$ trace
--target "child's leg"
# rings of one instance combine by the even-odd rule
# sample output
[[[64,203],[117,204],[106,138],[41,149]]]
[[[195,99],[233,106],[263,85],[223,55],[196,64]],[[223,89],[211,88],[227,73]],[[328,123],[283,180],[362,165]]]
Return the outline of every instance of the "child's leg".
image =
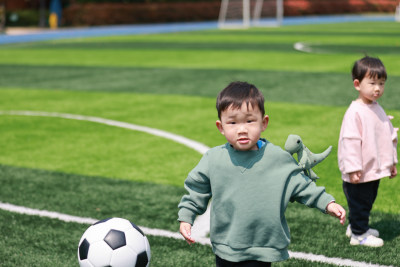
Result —
[[[221,257],[216,256],[216,267],[271,267],[271,263],[269,262],[252,261],[236,262],[232,262],[219,258]]]
[[[349,220],[351,227],[352,232],[356,235],[361,235],[368,231],[369,227],[369,218],[371,209],[376,198],[379,185],[379,180],[366,183],[354,184],[343,182],[343,189],[348,202],[349,210]]]

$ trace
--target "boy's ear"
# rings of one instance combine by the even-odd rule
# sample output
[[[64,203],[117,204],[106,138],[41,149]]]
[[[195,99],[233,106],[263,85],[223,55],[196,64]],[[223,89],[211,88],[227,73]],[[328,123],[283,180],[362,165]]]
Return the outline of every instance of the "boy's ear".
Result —
[[[360,91],[360,81],[358,79],[354,79],[356,80],[353,80],[353,84],[355,89],[358,91]]]
[[[217,120],[216,123],[216,125],[221,134],[225,135],[224,134],[224,130],[223,129],[222,122],[219,120]]]
[[[267,128],[269,121],[269,117],[270,116],[266,115],[263,117],[262,124],[263,124],[262,131],[263,131]]]

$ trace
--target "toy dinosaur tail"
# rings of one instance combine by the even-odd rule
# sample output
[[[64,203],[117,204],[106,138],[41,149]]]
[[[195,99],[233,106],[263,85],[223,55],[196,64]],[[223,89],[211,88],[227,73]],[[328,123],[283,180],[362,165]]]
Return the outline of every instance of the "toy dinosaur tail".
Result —
[[[330,153],[332,149],[332,146],[329,146],[324,152],[320,153],[321,159],[321,161],[327,157]]]

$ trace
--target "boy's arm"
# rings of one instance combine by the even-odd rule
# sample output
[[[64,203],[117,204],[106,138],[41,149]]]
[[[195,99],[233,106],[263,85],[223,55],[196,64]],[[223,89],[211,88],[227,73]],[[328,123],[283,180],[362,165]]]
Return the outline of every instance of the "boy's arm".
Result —
[[[390,122],[390,126],[392,134],[393,150],[394,165],[398,163],[397,152],[398,138],[398,134],[399,128],[394,128],[394,127],[391,121],[394,117],[390,115],[388,115],[389,120]],[[393,177],[391,176],[390,178],[393,178],[394,176]],[[396,173],[397,175],[397,172]]]
[[[326,208],[326,213],[327,213],[332,216],[340,219],[340,223],[343,225],[344,225],[346,216],[346,212],[344,208],[340,205],[334,202],[332,202],[328,204]]]
[[[328,204],[335,201],[334,197],[329,194],[325,192],[325,188],[317,185],[310,179],[302,173],[293,174],[289,179],[289,183],[287,187],[287,191],[290,195],[290,200],[291,202],[295,201],[305,205],[312,208],[318,208],[321,212],[326,213]]]
[[[318,186],[307,177],[302,174],[303,173],[299,173],[291,177],[289,185],[289,188],[293,188],[292,196],[291,201],[296,201],[303,204],[307,205],[309,207],[314,207],[332,216],[340,219],[340,223],[343,225],[345,221],[346,212],[342,206],[336,203],[334,198],[329,194],[325,192],[325,188]]]
[[[189,194],[184,195],[181,200],[178,206],[179,210],[178,215],[178,220],[192,224],[197,216],[203,214],[207,209],[208,204],[211,197],[211,189],[208,178],[203,175],[199,175],[195,178],[191,176],[196,174],[192,171],[185,181],[185,188]],[[201,176],[203,178],[199,179],[199,176]]]
[[[398,134],[399,128],[394,128],[391,122],[392,131],[393,149],[394,164],[391,169],[391,174],[390,179],[391,179],[397,176],[397,166],[396,166],[398,162],[397,153],[398,138]],[[389,119],[393,119],[393,117],[390,118],[390,115],[389,118]]]
[[[191,228],[196,216],[205,212],[209,200],[211,196],[211,191],[206,188],[210,188],[209,184],[206,183],[204,184],[194,179],[189,175],[185,182],[185,187],[189,194],[183,196],[181,201],[178,206],[179,210],[178,215],[178,219],[180,222],[180,232],[190,246],[196,241],[191,237]]]
[[[338,155],[339,167],[342,173],[346,173],[350,175],[351,173],[360,172],[362,169],[362,149],[361,151],[362,144],[360,139],[352,138],[342,138],[340,141],[340,145],[341,149],[338,151]]]
[[[352,109],[350,113],[349,109],[344,116],[339,137],[338,158],[339,167],[340,171],[344,174],[348,174],[362,170],[362,138],[361,134],[362,130],[362,125],[361,120],[356,112]]]
[[[187,194],[183,196],[178,206],[179,210],[178,215],[178,221],[180,221],[182,226],[183,222],[188,224],[192,226],[197,215],[203,214],[207,209],[208,204],[211,197],[211,187],[208,172],[209,167],[207,158],[208,152],[202,158],[198,164],[189,174],[185,181],[185,189],[187,190]],[[190,233],[190,228],[186,225],[185,229],[189,229],[189,232],[185,231],[185,233]],[[190,235],[183,236],[187,239],[186,237]]]

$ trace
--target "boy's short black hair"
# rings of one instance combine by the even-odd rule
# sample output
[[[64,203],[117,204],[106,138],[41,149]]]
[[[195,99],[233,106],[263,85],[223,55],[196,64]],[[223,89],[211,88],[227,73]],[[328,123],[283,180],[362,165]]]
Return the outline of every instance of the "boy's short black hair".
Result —
[[[381,79],[382,78],[387,79],[387,75],[386,70],[381,60],[377,58],[366,56],[361,59],[355,62],[352,71],[352,77],[354,82],[355,78],[361,82],[366,75],[370,76],[368,77]]]
[[[230,107],[240,109],[244,101],[248,107],[250,103],[253,107],[258,106],[263,116],[265,115],[264,102],[264,97],[262,93],[252,84],[245,82],[235,81],[237,82],[232,82],[225,88],[220,92],[217,98],[216,106],[218,113],[218,118],[221,119],[221,113],[225,110]]]

